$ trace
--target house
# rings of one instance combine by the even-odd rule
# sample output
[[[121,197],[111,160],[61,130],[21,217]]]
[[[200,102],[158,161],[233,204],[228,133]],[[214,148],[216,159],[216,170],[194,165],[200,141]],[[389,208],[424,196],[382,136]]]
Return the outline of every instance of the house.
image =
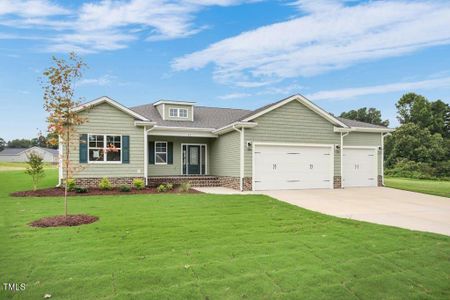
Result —
[[[24,162],[28,161],[28,155],[33,152],[37,154],[43,158],[44,162],[53,163],[58,163],[59,158],[58,157],[58,150],[55,149],[45,148],[35,146],[30,148],[6,148],[0,152],[0,161],[9,162]]]
[[[134,178],[143,178],[150,187],[165,182],[179,183],[187,180],[194,186],[223,186],[243,190],[333,188],[383,185],[383,139],[392,129],[381,126],[335,117],[300,95],[294,95],[252,111],[248,110],[198,106],[192,102],[163,100],[153,103],[129,108],[107,97],[102,97],[78,107],[74,110],[87,117],[88,122],[78,127],[79,143],[71,158],[73,163],[80,165],[80,170],[75,177],[78,184],[89,186],[97,184],[102,177],[108,177],[113,184],[130,184]],[[60,183],[63,174],[60,166]]]

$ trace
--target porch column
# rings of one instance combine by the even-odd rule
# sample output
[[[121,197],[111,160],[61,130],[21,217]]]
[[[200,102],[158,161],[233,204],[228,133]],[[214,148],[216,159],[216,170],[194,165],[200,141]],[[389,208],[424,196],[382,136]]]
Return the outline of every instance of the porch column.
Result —
[[[148,127],[144,126],[144,169],[145,185],[148,185],[148,139],[147,128]]]

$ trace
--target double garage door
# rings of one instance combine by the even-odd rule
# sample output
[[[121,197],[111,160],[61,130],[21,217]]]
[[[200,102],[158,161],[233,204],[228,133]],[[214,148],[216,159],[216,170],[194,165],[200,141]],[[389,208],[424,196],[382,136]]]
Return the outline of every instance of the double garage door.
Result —
[[[299,189],[333,188],[334,167],[334,146],[330,145],[303,145],[299,146],[291,145],[283,145],[254,145],[254,164],[253,162],[254,173],[253,178],[254,190],[276,190]],[[376,186],[376,152],[372,149],[345,148],[343,154],[344,158],[343,169],[343,187],[358,186]]]

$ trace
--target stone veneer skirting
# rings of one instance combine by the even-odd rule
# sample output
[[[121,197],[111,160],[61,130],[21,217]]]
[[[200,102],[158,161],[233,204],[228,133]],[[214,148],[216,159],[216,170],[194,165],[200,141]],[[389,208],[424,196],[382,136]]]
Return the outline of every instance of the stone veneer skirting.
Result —
[[[107,177],[113,186],[129,185],[131,186],[134,179],[140,179],[144,180],[144,177]],[[98,187],[99,183],[102,179],[103,178],[77,178],[75,179],[76,185],[84,187]]]
[[[384,186],[383,183],[383,176],[382,175],[378,175],[378,186],[380,187]]]
[[[192,187],[212,187],[221,186],[220,183],[219,177],[215,176],[201,175],[196,176],[168,176],[148,177],[148,186],[155,187],[161,184],[165,183],[180,184],[185,182],[189,182]]]
[[[341,176],[334,176],[333,183],[333,187],[334,189],[338,189],[342,188],[342,183]]]

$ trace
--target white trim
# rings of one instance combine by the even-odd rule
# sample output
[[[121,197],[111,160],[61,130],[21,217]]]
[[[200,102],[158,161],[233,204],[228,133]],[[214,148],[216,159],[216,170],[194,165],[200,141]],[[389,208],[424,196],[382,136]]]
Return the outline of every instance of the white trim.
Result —
[[[187,174],[183,174],[183,170],[184,166],[183,161],[183,146],[187,146],[191,145],[196,146],[205,146],[205,174],[192,174],[195,175],[207,175],[209,174],[208,169],[208,145],[204,143],[181,143],[180,151],[181,151],[180,159],[181,169],[181,173],[180,175],[184,176],[188,176],[189,175],[188,168],[186,171]],[[201,147],[200,149],[200,172],[201,170]]]
[[[166,141],[154,141],[155,148],[154,155],[154,164],[157,165],[168,165],[168,142]],[[158,143],[165,143],[166,145],[166,153],[165,151],[166,157],[166,162],[162,163],[161,162],[159,163],[156,162],[156,154],[159,153],[164,153],[162,152],[157,152],[156,149],[156,144]]]
[[[145,125],[143,130],[144,136],[144,170],[145,184],[147,187],[148,183],[148,163],[149,165],[148,158],[148,138],[147,129]]]
[[[134,125],[137,126],[151,126],[156,125],[156,122],[144,121],[134,121]]]
[[[121,134],[111,134],[109,133],[105,134],[93,133],[88,133],[87,136],[87,163],[90,164],[122,164],[122,160],[123,150],[122,152],[123,146],[122,148],[123,142],[123,135]],[[89,137],[92,135],[103,136],[104,138],[104,145],[102,149],[103,149],[104,153],[104,160],[102,161],[90,161],[89,154],[90,147],[89,144]],[[107,152],[105,151],[107,143],[106,140],[107,140],[106,136],[120,136],[120,139],[121,147],[119,148],[120,152],[120,161],[107,161]],[[92,148],[101,149],[98,147],[94,147]]]
[[[182,105],[193,106],[196,102],[185,101],[181,101],[165,100],[160,100],[152,104],[155,106],[157,106],[163,104],[178,105]]]
[[[226,133],[233,131],[235,127],[236,128],[238,127],[245,128],[252,128],[258,125],[256,122],[234,122],[218,129],[214,129],[213,128],[212,133],[220,135]]]
[[[186,108],[172,107],[169,106],[168,111],[169,109],[169,118],[173,120],[173,119],[178,120],[176,119],[181,119],[185,120],[189,119],[189,109]],[[185,111],[186,112],[186,116],[181,116],[181,111]],[[173,110],[176,111],[176,115],[171,115],[171,111]]]
[[[148,119],[141,115],[135,112],[116,101],[108,97],[104,96],[99,98],[83,104],[73,109],[74,112],[79,112],[94,106],[96,106],[102,103],[107,103],[116,108],[132,116],[141,120],[142,121],[149,121]]]
[[[250,121],[271,111],[295,100],[299,101],[301,103],[310,109],[330,122],[335,125],[339,125],[345,128],[349,127],[325,111],[321,108],[310,101],[302,95],[297,94],[289,97],[284,100],[277,103],[265,109],[246,118],[242,121],[246,122]]]
[[[219,136],[211,132],[215,129],[207,128],[202,128],[182,127],[178,127],[158,126],[156,125],[151,128],[152,132],[148,135],[157,136],[170,136],[193,137],[201,137],[216,138]],[[149,129],[147,132],[151,131]]]
[[[243,187],[244,169],[244,127],[241,127],[241,130],[237,129],[236,125],[233,125],[232,128],[239,133],[240,137],[240,147],[239,151],[240,155],[239,154],[240,172],[239,180],[240,186],[240,191],[243,191]]]
[[[162,115],[163,120],[166,120],[166,117],[165,104],[162,104],[163,116]]]
[[[330,189],[334,189],[334,144],[319,144],[297,143],[289,143],[267,142],[253,142],[252,145],[252,191],[255,191],[255,152],[256,146],[281,146],[304,147],[319,147],[330,148],[331,151],[330,156],[330,174],[329,172],[330,180]]]
[[[379,146],[344,146],[343,148],[345,149],[346,148],[361,149],[373,149],[378,150]]]
[[[395,131],[395,129],[387,128],[374,128],[358,127],[342,128],[338,127],[334,127],[334,132],[358,132],[377,133],[391,132]]]
[[[192,106],[191,109],[191,120],[193,123],[194,119],[194,106]]]
[[[346,133],[340,132],[340,144],[341,142],[340,149],[340,166],[341,184],[341,188],[343,188],[343,183],[342,185],[344,173],[343,170],[343,157],[344,141],[344,137],[351,133],[349,132],[344,132]]]

